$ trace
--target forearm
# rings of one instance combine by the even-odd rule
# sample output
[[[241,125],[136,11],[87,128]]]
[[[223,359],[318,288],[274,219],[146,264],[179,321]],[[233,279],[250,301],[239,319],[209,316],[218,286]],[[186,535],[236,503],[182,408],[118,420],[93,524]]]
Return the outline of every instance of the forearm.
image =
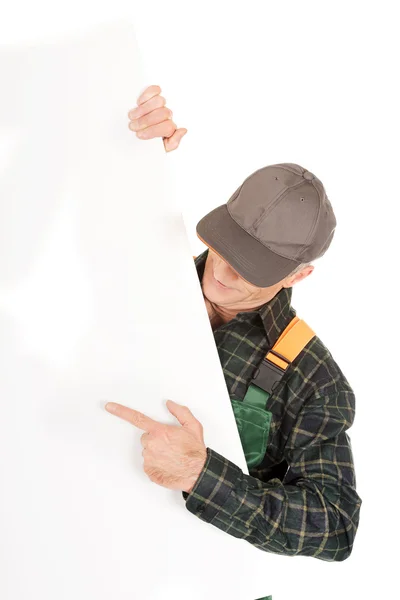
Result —
[[[302,555],[313,556],[325,560],[344,560],[351,552],[358,521],[360,501],[354,489],[349,486],[340,490],[332,489],[331,495],[326,485],[322,486],[310,479],[300,479],[294,484],[284,484],[278,479],[264,482],[243,473],[240,468],[214,451],[207,448],[207,462],[190,495],[184,494],[187,509],[198,517],[235,537],[244,539],[258,548],[266,551],[291,555]],[[339,504],[336,500],[339,494],[341,499]]]

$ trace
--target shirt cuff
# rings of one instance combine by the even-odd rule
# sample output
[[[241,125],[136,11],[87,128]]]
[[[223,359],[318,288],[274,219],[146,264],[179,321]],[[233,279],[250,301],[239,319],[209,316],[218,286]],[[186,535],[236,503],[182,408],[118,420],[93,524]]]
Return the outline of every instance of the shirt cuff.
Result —
[[[207,522],[211,522],[225,504],[243,473],[239,467],[221,455],[207,447],[207,460],[199,477],[190,493],[182,492],[183,496],[186,501],[186,508],[196,516]]]

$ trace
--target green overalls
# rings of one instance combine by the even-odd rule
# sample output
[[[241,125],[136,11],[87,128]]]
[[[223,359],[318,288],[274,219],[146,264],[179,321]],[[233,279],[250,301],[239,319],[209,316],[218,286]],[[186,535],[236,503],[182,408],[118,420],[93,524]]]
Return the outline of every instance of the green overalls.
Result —
[[[248,467],[250,469],[258,465],[265,458],[272,415],[266,408],[268,400],[274,389],[278,385],[289,366],[315,334],[308,325],[297,317],[294,317],[277,341],[272,349],[268,351],[252,379],[243,401],[230,398]],[[272,600],[272,596],[267,596],[256,600]]]

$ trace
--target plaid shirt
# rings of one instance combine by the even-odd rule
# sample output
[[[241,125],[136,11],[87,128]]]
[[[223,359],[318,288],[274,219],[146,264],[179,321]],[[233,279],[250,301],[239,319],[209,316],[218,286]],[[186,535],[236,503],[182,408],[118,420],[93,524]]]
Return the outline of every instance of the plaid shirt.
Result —
[[[266,409],[272,413],[267,450],[261,463],[246,474],[227,458],[208,448],[205,466],[190,494],[183,492],[187,509],[199,518],[235,537],[243,539],[262,550],[287,555],[304,555],[330,561],[342,561],[350,555],[359,520],[361,501],[355,489],[355,476],[350,441],[346,431],[353,423],[355,411],[355,397],[350,385],[328,350],[318,337],[314,337],[293,362],[267,402]],[[292,288],[283,288],[275,297],[257,310],[238,313],[235,318],[215,330],[214,335],[230,399],[243,400],[255,371],[265,355],[296,314],[291,305]],[[203,276],[208,249],[195,260],[200,283]]]

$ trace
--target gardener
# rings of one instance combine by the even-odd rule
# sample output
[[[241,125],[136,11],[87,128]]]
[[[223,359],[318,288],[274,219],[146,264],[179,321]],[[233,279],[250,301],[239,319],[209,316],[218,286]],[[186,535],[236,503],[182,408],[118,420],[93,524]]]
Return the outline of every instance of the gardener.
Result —
[[[246,475],[226,457],[205,446],[202,426],[187,407],[168,401],[168,408],[182,426],[163,425],[132,409],[113,403],[106,404],[106,409],[143,430],[142,440],[145,471],[152,481],[171,489],[182,490],[187,509],[201,519],[262,550],[288,555],[305,555],[331,561],[341,561],[350,556],[358,523],[361,501],[356,491],[352,453],[347,430],[354,421],[355,401],[353,390],[328,350],[313,332],[304,340],[302,348],[293,360],[271,350],[287,331],[298,319],[291,305],[292,287],[313,273],[312,261],[323,255],[331,243],[336,224],[335,216],[322,184],[312,173],[295,164],[281,164],[260,169],[248,177],[227,202],[205,216],[197,225],[197,233],[208,249],[197,258],[195,263],[250,474]],[[187,130],[177,128],[158,86],[150,86],[138,99],[138,107],[129,112],[129,127],[142,139],[162,137],[166,152],[176,149]]]

